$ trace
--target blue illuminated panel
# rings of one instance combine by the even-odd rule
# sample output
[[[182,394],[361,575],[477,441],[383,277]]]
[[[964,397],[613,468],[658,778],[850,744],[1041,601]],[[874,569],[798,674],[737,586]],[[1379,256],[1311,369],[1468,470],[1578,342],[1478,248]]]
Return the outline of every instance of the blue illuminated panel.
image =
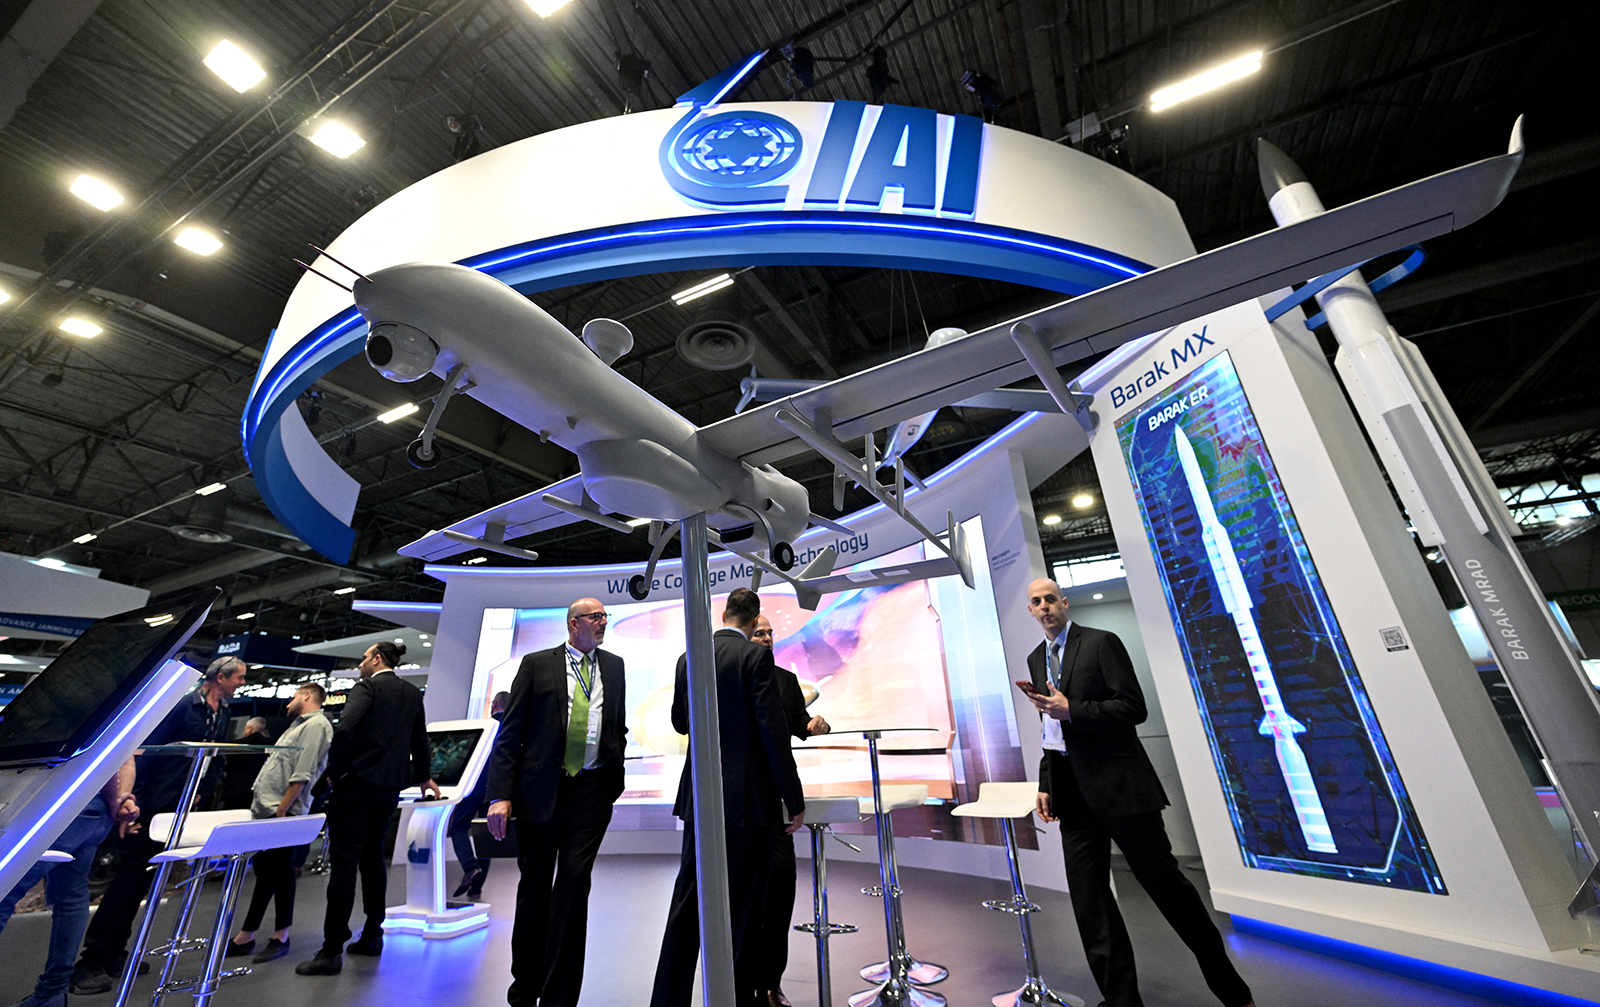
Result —
[[[1244,862],[1249,867],[1446,894],[1443,882],[1229,355],[1222,353],[1118,425],[1118,433]]]

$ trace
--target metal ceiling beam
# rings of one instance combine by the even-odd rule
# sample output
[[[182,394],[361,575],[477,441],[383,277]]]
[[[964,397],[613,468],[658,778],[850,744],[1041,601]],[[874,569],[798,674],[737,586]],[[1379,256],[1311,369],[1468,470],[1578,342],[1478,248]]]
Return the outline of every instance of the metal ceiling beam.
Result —
[[[0,129],[4,129],[26,99],[33,84],[100,5],[100,0],[33,0],[10,27],[0,44]]]
[[[1532,381],[1540,375],[1551,361],[1575,336],[1579,335],[1600,312],[1600,299],[1596,299],[1558,336],[1549,342],[1540,354],[1521,371],[1502,391],[1472,422],[1467,429],[1469,436],[1497,414],[1501,408],[1518,394]]]
[[[757,296],[773,315],[794,338],[828,378],[833,379],[839,377],[839,372],[828,359],[821,346],[798,324],[790,313],[753,270],[743,274],[743,282]]]
[[[1536,249],[1443,274],[1393,286],[1379,294],[1379,303],[1386,311],[1398,311],[1537,276],[1600,259],[1600,238],[1589,237],[1550,247]]]

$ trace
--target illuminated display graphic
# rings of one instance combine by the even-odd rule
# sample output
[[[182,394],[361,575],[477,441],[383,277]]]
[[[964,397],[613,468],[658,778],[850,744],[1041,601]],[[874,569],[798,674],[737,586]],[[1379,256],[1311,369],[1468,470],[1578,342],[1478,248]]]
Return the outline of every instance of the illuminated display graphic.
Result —
[[[1444,885],[1228,353],[1222,353],[1117,427],[1244,862],[1252,867],[1446,894]]]
[[[865,739],[849,730],[876,726],[928,726],[933,734],[886,735],[880,743],[884,782],[928,784],[930,796],[948,803],[897,823],[897,833],[946,839],[993,838],[948,815],[948,804],[975,799],[979,781],[1018,779],[1025,770],[1004,667],[996,658],[1001,642],[979,521],[967,523],[978,590],[969,590],[955,577],[825,595],[815,613],[801,609],[787,584],[762,587],[762,610],[774,626],[776,663],[796,674],[812,715],[824,715],[836,733],[794,743],[801,780],[809,793],[870,795],[870,768]],[[685,636],[681,601],[606,604],[611,617],[603,647],[626,660],[628,743],[624,804],[670,806],[675,799],[687,740],[672,728],[670,717],[675,671]],[[468,715],[481,716],[494,692],[510,688],[524,655],[564,641],[565,609],[494,608],[484,612]],[[896,565],[927,558],[923,543],[860,564],[853,570]],[[720,614],[727,588],[712,599],[712,612]]]

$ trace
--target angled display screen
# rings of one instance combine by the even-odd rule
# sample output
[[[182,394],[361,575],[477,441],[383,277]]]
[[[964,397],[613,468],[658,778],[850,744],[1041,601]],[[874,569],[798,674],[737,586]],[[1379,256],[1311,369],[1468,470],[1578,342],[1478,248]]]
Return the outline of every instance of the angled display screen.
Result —
[[[1174,386],[1168,393],[1118,423],[1118,433],[1244,862],[1251,867],[1445,894],[1444,884],[1228,353],[1222,353]]]
[[[472,754],[483,734],[482,727],[456,730],[429,730],[431,752],[431,777],[439,787],[458,786]]]

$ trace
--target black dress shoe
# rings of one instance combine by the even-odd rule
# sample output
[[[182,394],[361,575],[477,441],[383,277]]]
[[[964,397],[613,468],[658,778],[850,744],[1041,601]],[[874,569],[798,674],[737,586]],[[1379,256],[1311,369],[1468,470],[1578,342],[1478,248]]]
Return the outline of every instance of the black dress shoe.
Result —
[[[487,872],[479,868],[466,873],[460,883],[453,892],[451,898],[457,898],[472,890],[481,891],[481,887]]]
[[[366,956],[380,956],[383,949],[383,939],[381,935],[364,935],[359,939],[346,946],[345,953]]]
[[[226,958],[237,957],[252,954],[255,948],[255,941],[253,939],[242,944],[235,941],[229,941],[225,955]]]
[[[296,965],[296,974],[310,976],[335,975],[342,972],[342,955],[337,953],[326,955],[319,952],[314,958]]]
[[[263,949],[252,958],[252,963],[259,964],[269,962],[285,956],[290,951],[290,942],[287,938],[281,941],[273,937]]]
[[[69,988],[72,995],[79,996],[102,994],[110,991],[115,981],[103,967],[78,964],[72,974]]]

